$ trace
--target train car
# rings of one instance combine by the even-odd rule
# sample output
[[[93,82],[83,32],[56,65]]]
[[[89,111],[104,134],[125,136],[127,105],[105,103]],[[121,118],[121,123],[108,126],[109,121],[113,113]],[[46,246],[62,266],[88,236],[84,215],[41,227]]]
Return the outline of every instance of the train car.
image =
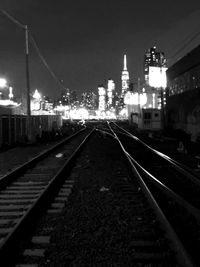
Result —
[[[38,139],[42,138],[42,135],[46,134],[47,137],[47,135],[56,133],[61,127],[62,125],[62,119],[60,115],[35,115],[31,116],[30,123],[30,125],[31,137],[28,138],[32,140],[28,140],[27,121],[27,116],[23,115],[4,114],[0,115],[0,146],[9,146],[14,145],[18,143],[34,142]]]

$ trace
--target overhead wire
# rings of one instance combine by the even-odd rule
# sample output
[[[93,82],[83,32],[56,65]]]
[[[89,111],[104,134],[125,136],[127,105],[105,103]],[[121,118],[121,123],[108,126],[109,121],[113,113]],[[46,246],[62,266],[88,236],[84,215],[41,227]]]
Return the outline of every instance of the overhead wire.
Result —
[[[65,89],[66,88],[62,83],[61,81],[55,74],[52,70],[42,54],[31,33],[29,33],[31,43],[32,43],[35,48],[38,55],[44,65],[47,69],[51,75],[60,86]]]
[[[25,29],[26,26],[21,23],[12,16],[5,11],[6,10],[0,9],[0,12],[13,22],[15,24],[20,27],[20,28]]]
[[[42,62],[47,69],[51,75],[60,86],[65,89],[65,87],[61,81],[55,74],[52,70],[42,54],[31,33],[30,34],[30,30],[28,30],[28,35],[30,36],[30,40],[36,50],[37,53]],[[21,29],[26,30],[27,26],[19,22],[19,21],[9,14],[4,10],[0,8],[0,12],[4,15],[11,21],[16,25],[21,28]]]

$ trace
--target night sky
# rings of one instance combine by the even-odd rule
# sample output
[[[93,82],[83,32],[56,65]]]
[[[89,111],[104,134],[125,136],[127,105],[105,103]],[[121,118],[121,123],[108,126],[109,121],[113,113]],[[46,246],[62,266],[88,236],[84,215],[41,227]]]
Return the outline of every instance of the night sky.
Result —
[[[59,0],[55,1],[49,0],[1,0],[0,8],[7,12],[22,24],[27,24],[43,56],[59,80],[63,80],[64,87],[77,91],[79,95],[82,91],[93,91],[97,94],[97,85],[104,83],[109,78],[115,79],[117,92],[121,90],[121,73],[123,65],[123,54],[127,54],[127,64],[131,82],[137,82],[138,77],[143,78],[142,71],[144,54],[147,49],[155,45],[159,51],[163,51],[168,61],[168,67],[193,48],[200,44],[200,0],[194,0],[187,1],[177,0],[160,1],[110,0],[93,1],[87,0]],[[13,88],[15,95],[19,96],[22,92],[26,92],[25,67],[25,38],[24,31],[7,19],[4,15],[0,14],[0,76],[5,77]],[[38,56],[34,47],[30,43],[30,81],[31,91],[37,88],[43,95],[48,95],[53,98],[59,96],[61,91],[61,86],[55,81]]]

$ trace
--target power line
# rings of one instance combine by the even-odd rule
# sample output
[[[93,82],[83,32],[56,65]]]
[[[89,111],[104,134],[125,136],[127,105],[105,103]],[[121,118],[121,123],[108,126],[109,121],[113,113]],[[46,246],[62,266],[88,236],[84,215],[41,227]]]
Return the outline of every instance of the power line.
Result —
[[[26,26],[22,24],[12,16],[5,11],[6,10],[0,9],[0,12],[4,15],[15,24],[21,28],[25,30],[25,28]]]
[[[62,88],[65,88],[63,84],[61,82],[56,76],[48,64],[40,51],[40,50],[35,41],[29,30],[29,33],[30,39],[36,50],[36,51],[42,62],[50,73],[51,75]],[[0,12],[4,15],[16,25],[22,29],[25,30],[27,30],[27,25],[24,25],[21,23],[16,19],[5,11],[6,10],[0,9]]]
[[[51,75],[60,86],[65,89],[65,87],[60,80],[61,79],[58,79],[54,72],[51,69],[49,65],[46,61],[41,52],[40,51],[39,47],[37,46],[36,42],[31,34],[29,32],[30,39],[35,48],[37,53],[41,60],[44,65],[50,73]]]

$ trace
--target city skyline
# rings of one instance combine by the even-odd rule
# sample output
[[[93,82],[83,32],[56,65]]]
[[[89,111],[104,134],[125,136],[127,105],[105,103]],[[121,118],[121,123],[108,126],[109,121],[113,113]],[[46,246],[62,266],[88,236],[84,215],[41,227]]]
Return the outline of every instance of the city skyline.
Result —
[[[173,3],[173,11],[169,4],[164,7],[159,1],[134,3],[128,0],[123,4],[117,1],[100,2],[88,1],[81,2],[77,5],[71,1],[61,1],[56,4],[52,1],[33,1],[22,1],[18,4],[16,0],[2,1],[1,7],[23,24],[27,24],[42,54],[57,77],[62,80],[65,87],[77,91],[79,95],[84,91],[97,91],[98,84],[103,83],[110,78],[116,82],[116,91],[121,92],[121,72],[123,68],[123,55],[126,54],[128,59],[128,68],[130,76],[130,82],[135,82],[139,76],[143,80],[143,62],[145,51],[155,45],[159,51],[165,52],[168,66],[189,51],[200,42],[198,31],[200,24],[200,3],[196,1],[191,1],[190,5],[181,2]],[[1,60],[0,75],[5,77],[12,84],[15,96],[26,90],[24,56],[24,33],[9,21],[1,14],[0,19],[1,24],[0,31],[2,38],[0,56]],[[31,91],[37,89],[42,91],[44,95],[55,97],[60,94],[61,89],[41,62],[33,46],[30,45],[30,78]]]

